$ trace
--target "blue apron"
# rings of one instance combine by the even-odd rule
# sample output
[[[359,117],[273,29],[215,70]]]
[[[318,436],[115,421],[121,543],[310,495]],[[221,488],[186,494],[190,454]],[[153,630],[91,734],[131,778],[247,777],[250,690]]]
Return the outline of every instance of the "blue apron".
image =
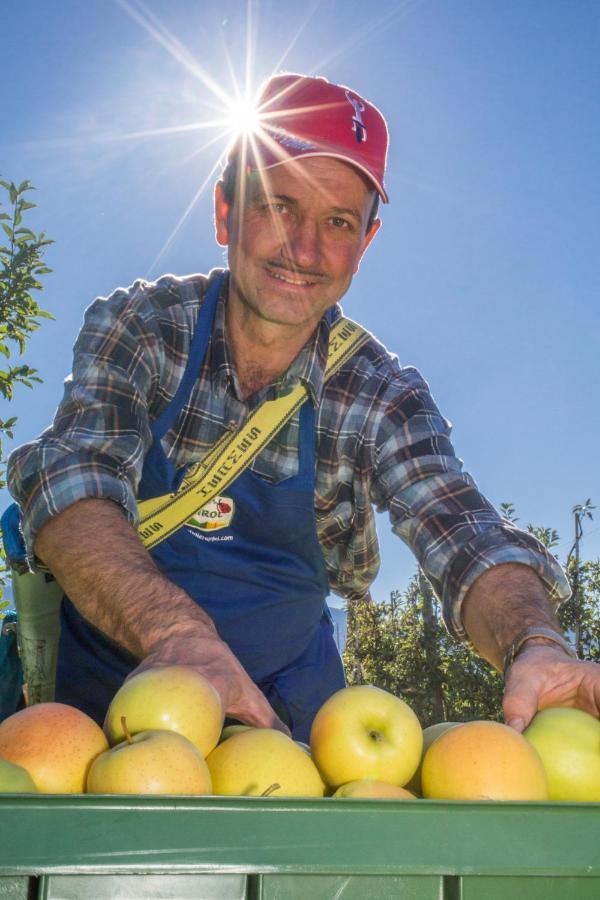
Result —
[[[313,716],[325,700],[344,685],[343,666],[333,636],[333,624],[326,602],[328,579],[317,534],[314,510],[315,449],[315,410],[309,399],[300,409],[298,474],[274,485],[246,469],[225,491],[178,531],[150,552],[161,572],[184,590],[212,617],[219,633],[298,740],[307,741]],[[76,705],[101,723],[111,698],[138,661],[82,618],[67,597],[62,608],[56,700]],[[189,399],[207,349],[223,276],[213,279],[199,314],[184,375],[174,398],[152,426],[153,443],[145,459],[138,495],[142,501],[176,490],[183,477],[163,451],[161,440],[178,419]],[[168,621],[169,610],[162,612]]]

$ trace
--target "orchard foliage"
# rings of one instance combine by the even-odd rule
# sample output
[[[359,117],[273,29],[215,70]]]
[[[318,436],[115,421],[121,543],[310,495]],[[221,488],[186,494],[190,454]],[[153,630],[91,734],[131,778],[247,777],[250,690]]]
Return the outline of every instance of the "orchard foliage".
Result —
[[[15,349],[22,356],[29,336],[39,327],[41,318],[53,318],[51,314],[41,308],[32,292],[42,289],[40,277],[52,270],[43,263],[44,248],[53,242],[42,232],[37,235],[23,224],[23,214],[37,205],[25,199],[25,195],[34,189],[27,180],[18,185],[0,180],[0,186],[8,195],[9,203],[8,212],[4,211],[3,204],[0,199],[0,224],[4,233],[4,243],[0,245],[0,353],[7,361],[7,367],[0,369],[0,396],[9,401],[13,399],[15,385],[20,384],[32,387],[34,382],[40,382],[37,370],[25,364],[10,365]],[[12,438],[16,417],[0,420],[0,433]]]
[[[32,333],[39,328],[42,319],[54,318],[51,314],[41,308],[33,292],[42,289],[41,277],[52,271],[43,261],[45,249],[52,241],[42,232],[37,234],[23,224],[25,214],[37,205],[25,198],[34,189],[28,180],[18,184],[0,180],[0,235],[0,359],[5,358],[0,367],[0,398],[12,402],[15,387],[20,384],[29,387],[40,380],[36,369],[20,361],[13,362],[14,355],[22,356]],[[4,458],[2,440],[5,436],[12,440],[17,417],[0,418],[0,487],[4,486]],[[4,561],[0,554],[0,597]]]
[[[572,585],[577,581],[577,592],[573,594],[571,598],[563,604],[559,614],[559,619],[564,630],[571,635],[578,635],[578,655],[582,659],[600,663],[600,560],[586,561],[580,564],[578,576],[576,580],[575,562],[572,558],[567,566],[567,574]]]
[[[502,703],[503,681],[500,674],[468,647],[459,643],[450,636],[443,623],[440,604],[426,579],[418,572],[404,591],[394,590],[386,603],[376,603],[370,600],[355,602],[348,608],[348,635],[343,658],[349,684],[371,683],[402,697],[411,705],[424,727],[440,721],[466,721],[476,719],[502,720]],[[561,626],[572,641],[579,634],[579,658],[600,662],[600,560],[581,562],[578,571],[571,555],[564,566],[575,594],[560,607],[558,616]],[[550,550],[558,544],[559,536],[555,529],[529,525],[528,530]],[[512,504],[501,504],[502,515],[517,522]]]
[[[368,600],[354,603],[348,612],[348,634],[344,658],[349,683],[372,683],[402,697],[413,709],[424,727],[439,721],[466,721],[474,719],[501,719],[502,679],[485,661],[450,636],[441,619],[440,605],[423,576],[415,575],[405,592],[393,591],[388,602],[378,604]]]

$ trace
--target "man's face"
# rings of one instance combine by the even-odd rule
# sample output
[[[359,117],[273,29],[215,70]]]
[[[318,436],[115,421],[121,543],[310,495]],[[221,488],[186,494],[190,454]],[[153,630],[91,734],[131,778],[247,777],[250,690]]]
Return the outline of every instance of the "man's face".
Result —
[[[374,200],[374,192],[355,169],[340,161],[324,156],[292,161],[248,178],[241,197],[237,197],[232,207],[225,202],[219,184],[216,193],[217,239],[221,245],[228,245],[233,301],[242,303],[247,311],[265,321],[300,329],[314,328],[326,309],[337,302],[346,292],[363,254],[379,227],[377,220],[367,233],[366,229]]]

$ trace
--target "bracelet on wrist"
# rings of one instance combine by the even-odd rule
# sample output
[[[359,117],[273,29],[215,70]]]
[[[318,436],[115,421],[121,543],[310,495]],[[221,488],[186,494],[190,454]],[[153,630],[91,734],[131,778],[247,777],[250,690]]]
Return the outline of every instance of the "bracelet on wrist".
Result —
[[[566,654],[572,658],[576,659],[577,655],[574,649],[561,634],[551,629],[542,627],[538,628],[534,627],[530,627],[518,633],[513,641],[504,658],[503,665],[503,673],[505,680],[509,668],[523,648],[527,641],[536,638],[540,638],[555,644],[561,648]]]

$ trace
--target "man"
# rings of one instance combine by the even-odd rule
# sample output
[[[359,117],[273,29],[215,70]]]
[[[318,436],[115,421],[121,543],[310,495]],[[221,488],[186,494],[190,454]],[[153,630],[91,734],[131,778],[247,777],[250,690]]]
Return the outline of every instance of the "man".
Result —
[[[261,98],[262,132],[234,145],[215,193],[216,238],[229,252],[229,271],[137,284],[91,306],[75,348],[74,369],[53,424],[38,440],[15,451],[10,462],[9,485],[23,512],[23,531],[31,554],[47,565],[65,589],[56,698],[79,706],[101,721],[112,694],[132,671],[177,663],[193,666],[216,686],[228,715],[253,725],[289,728],[295,737],[306,741],[316,709],[344,680],[325,600],[330,589],[351,600],[366,596],[379,562],[372,504],[389,511],[394,531],[411,546],[443,602],[447,626],[499,668],[510,662],[505,701],[506,720],[521,730],[541,705],[575,705],[599,715],[600,667],[575,660],[556,623],[553,607],[569,594],[566,579],[553,558],[531,537],[501,519],[462,470],[449,441],[449,429],[418,372],[401,366],[372,335],[328,381],[324,375],[330,331],[340,314],[338,305],[378,229],[377,202],[388,200],[383,183],[388,131],[379,111],[353,91],[320,79],[284,74],[268,81]],[[136,502],[175,493],[199,461],[264,402],[287,394],[300,382],[306,389],[306,401],[254,460],[217,498],[149,552],[138,539]]]

